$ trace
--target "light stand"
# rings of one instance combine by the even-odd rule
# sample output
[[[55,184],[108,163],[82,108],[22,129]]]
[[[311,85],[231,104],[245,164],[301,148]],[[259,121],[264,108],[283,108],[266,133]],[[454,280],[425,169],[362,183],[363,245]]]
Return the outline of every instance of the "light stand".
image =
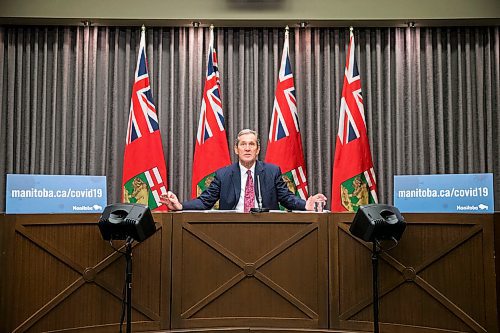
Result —
[[[127,240],[125,256],[126,260],[126,299],[127,307],[126,305],[127,320],[126,329],[126,333],[131,333],[131,319],[132,297],[132,245],[133,239],[129,237]]]
[[[379,250],[377,247],[377,241],[373,242],[371,261],[372,259],[372,277],[373,299],[373,315],[374,333],[379,333],[379,306],[378,283],[378,262]]]
[[[122,332],[122,328],[124,313],[123,303],[126,301],[126,313],[127,317],[126,332],[131,333],[132,301],[132,245],[133,241],[141,242],[145,240],[156,232],[156,227],[149,207],[144,205],[128,203],[119,203],[107,206],[99,219],[98,225],[102,236],[104,240],[108,240],[113,248],[112,240],[126,240],[125,249],[125,254],[117,249],[114,250],[125,255],[126,261],[125,292],[124,299],[122,303],[122,313],[120,323],[120,332]]]
[[[372,242],[372,253],[371,257],[372,267],[373,308],[373,317],[374,333],[379,333],[379,303],[378,284],[379,280],[378,271],[378,265],[380,250],[379,245],[379,241],[386,240],[391,240],[397,245],[406,227],[404,219],[397,208],[389,205],[373,204],[359,207],[359,208],[349,229],[351,234],[367,242]]]

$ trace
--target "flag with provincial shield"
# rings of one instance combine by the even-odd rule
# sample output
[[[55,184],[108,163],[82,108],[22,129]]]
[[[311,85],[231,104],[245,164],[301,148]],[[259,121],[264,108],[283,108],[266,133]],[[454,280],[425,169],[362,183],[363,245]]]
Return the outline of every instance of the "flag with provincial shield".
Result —
[[[167,207],[160,203],[160,194],[167,194],[167,173],[160,132],[157,112],[153,102],[149,79],[145,46],[145,29],[142,28],[139,52],[132,92],[124,156],[122,183],[122,201],[128,203],[139,203],[149,206],[151,210],[166,211]]]
[[[206,77],[204,89],[201,104],[193,162],[192,183],[192,188],[191,192],[192,198],[196,198],[200,193],[208,187],[213,179],[216,170],[231,163],[228,147],[227,136],[224,125],[224,119],[220,89],[220,84],[216,51],[214,45],[214,33],[213,25],[210,29],[210,35]],[[214,206],[217,208],[218,204]]]
[[[360,206],[378,202],[376,182],[366,125],[361,88],[361,83],[355,55],[355,46],[353,34],[351,29],[347,56],[340,108],[339,125],[336,140],[333,170],[332,191],[332,211],[336,212],[349,211],[357,211]]]
[[[282,176],[289,189],[296,195],[306,200],[308,196],[308,187],[299,122],[295,89],[289,54],[289,33],[287,28],[285,34],[284,46],[276,89],[265,161],[279,166],[282,172]]]

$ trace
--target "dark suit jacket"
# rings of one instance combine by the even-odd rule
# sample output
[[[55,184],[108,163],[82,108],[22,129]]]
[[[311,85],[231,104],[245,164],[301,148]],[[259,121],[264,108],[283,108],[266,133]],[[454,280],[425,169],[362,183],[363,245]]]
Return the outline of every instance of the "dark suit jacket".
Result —
[[[218,199],[220,210],[234,210],[240,198],[241,188],[241,174],[238,162],[220,169],[216,171],[214,179],[210,185],[198,198],[191,200],[182,203],[184,210],[200,210],[211,209]],[[278,166],[260,161],[256,161],[254,182],[256,195],[258,196],[258,186],[257,175],[260,179],[262,199],[262,207],[270,209],[279,209],[279,203],[287,209],[296,210],[305,210],[305,201],[292,193],[288,188],[281,176],[281,171]]]

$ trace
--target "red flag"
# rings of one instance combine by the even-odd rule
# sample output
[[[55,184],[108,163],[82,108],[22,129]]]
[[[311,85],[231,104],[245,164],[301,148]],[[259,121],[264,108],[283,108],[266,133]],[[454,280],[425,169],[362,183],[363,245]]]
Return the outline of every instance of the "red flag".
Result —
[[[355,56],[355,47],[353,34],[351,30],[345,72],[340,108],[339,127],[336,141],[333,171],[332,196],[332,211],[338,212],[345,211],[357,211],[359,206],[378,202],[375,176],[367,132],[361,89],[361,83]]]
[[[302,198],[307,200],[308,194],[308,189],[305,164],[300,131],[293,76],[289,56],[289,45],[288,28],[285,33],[285,39],[275,96],[268,143],[266,152],[265,161],[271,163],[278,165],[283,173],[282,176],[291,191]]]
[[[135,74],[135,81],[133,85],[124,157],[122,184],[122,202],[139,203],[149,206],[151,210],[166,211],[167,207],[159,202],[159,195],[167,193],[167,173],[160,133],[157,113],[153,103],[148,73],[145,46],[145,32],[143,28],[141,36],[138,59]]]
[[[211,26],[206,80],[203,95],[194,154],[192,182],[192,198],[196,197],[212,182],[214,171],[231,163],[227,141],[227,135],[224,126],[224,119],[220,94],[220,85],[216,52],[214,45],[213,29]]]

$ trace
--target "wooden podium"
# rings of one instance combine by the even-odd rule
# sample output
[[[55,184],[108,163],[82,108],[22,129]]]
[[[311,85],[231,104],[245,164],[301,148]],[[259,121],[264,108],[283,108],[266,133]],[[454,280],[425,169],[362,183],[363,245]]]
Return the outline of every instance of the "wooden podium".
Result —
[[[221,213],[191,213],[173,214],[172,270],[172,328],[213,327],[243,327],[328,328],[328,285],[327,214],[301,213],[275,213],[245,214]]]

